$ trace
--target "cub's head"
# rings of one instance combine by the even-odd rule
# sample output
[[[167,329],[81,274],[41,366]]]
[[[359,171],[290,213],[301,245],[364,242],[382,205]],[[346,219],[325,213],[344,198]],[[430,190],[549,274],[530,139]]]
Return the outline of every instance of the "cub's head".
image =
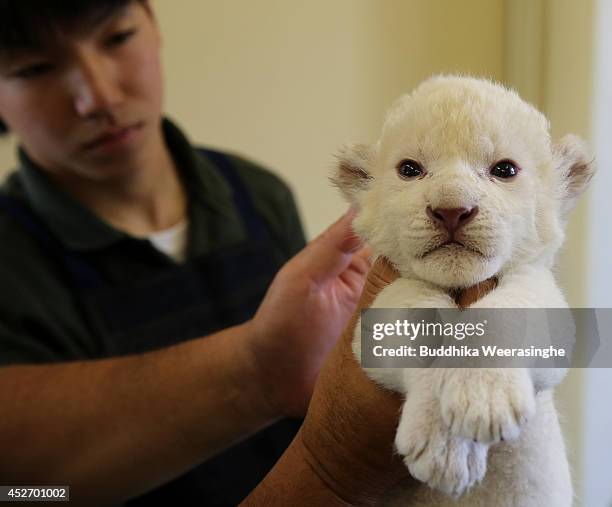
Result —
[[[388,113],[380,139],[373,145],[352,145],[340,151],[337,173],[331,178],[358,211],[354,224],[355,231],[379,253],[389,258],[403,276],[417,277],[447,288],[468,287],[495,275],[501,275],[519,265],[538,263],[550,266],[562,242],[565,219],[575,200],[588,184],[593,168],[583,142],[575,136],[568,136],[555,145],[551,143],[547,119],[512,91],[485,80],[453,76],[432,78],[421,85],[411,94],[401,97]]]

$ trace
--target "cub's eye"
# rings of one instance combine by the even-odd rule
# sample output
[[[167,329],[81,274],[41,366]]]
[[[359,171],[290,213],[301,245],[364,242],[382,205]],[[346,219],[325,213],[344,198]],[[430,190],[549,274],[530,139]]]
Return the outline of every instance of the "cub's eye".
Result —
[[[502,160],[497,162],[491,167],[490,172],[491,175],[502,179],[509,179],[515,177],[518,173],[520,169],[514,162],[507,160]]]
[[[412,178],[424,175],[424,171],[421,165],[417,162],[413,160],[402,160],[398,166],[398,173],[401,177],[406,178]]]

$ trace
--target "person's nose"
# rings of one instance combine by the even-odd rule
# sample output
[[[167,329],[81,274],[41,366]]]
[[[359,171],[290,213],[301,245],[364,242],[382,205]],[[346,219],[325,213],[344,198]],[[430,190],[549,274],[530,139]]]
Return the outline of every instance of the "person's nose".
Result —
[[[429,205],[426,210],[428,216],[436,223],[444,227],[452,237],[454,233],[474,219],[478,212],[478,206],[468,208],[464,207],[460,208],[440,208],[432,209]]]
[[[106,62],[102,56],[90,55],[82,55],[76,67],[73,78],[74,86],[74,106],[78,115],[84,117],[92,117],[112,113],[123,100],[123,94],[121,88],[117,82],[111,64]]]

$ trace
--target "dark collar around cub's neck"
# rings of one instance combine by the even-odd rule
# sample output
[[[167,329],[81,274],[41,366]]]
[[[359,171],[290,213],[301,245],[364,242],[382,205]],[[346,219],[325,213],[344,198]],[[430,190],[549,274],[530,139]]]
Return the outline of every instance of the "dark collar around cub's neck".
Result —
[[[498,277],[492,277],[490,278],[470,287],[466,288],[450,289],[449,294],[453,299],[460,309],[465,309],[483,297],[498,286]]]

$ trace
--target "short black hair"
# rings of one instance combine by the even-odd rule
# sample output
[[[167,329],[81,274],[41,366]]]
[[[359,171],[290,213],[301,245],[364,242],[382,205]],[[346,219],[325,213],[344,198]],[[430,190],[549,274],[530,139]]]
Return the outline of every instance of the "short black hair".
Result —
[[[89,29],[109,17],[136,0],[0,0],[0,52],[10,52],[11,50],[44,48],[54,41],[59,34],[76,30],[81,31]],[[0,135],[7,133],[8,129],[0,118]]]

